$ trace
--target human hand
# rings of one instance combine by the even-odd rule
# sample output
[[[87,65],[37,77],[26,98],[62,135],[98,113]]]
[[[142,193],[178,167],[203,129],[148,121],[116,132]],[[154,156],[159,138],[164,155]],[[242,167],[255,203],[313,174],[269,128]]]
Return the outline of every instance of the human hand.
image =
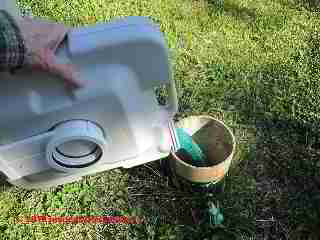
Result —
[[[26,59],[25,65],[30,68],[48,72],[56,75],[64,79],[68,86],[77,87],[84,86],[77,76],[77,72],[72,64],[64,64],[58,63],[58,60],[55,54],[56,50],[65,37],[68,30],[68,28],[62,24],[40,20],[33,19],[26,17],[18,20],[18,26],[24,39],[26,50],[27,48]]]

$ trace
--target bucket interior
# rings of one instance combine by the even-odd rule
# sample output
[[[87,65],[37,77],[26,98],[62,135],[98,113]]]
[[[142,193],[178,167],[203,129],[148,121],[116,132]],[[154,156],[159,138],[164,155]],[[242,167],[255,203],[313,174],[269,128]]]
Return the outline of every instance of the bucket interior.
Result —
[[[183,128],[186,132],[190,134],[195,142],[199,145],[203,152],[207,157],[208,163],[208,167],[216,165],[224,161],[232,154],[234,142],[233,137],[229,130],[222,123],[211,118],[203,116],[197,117],[191,117],[181,120],[176,126]]]

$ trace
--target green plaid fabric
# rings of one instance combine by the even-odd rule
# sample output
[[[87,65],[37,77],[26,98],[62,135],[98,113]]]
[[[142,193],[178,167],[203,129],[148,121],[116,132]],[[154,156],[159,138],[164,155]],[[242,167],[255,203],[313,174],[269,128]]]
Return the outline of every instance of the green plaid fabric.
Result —
[[[25,58],[25,53],[26,51],[23,39],[20,31],[13,18],[4,10],[0,10],[0,71],[12,71],[15,69],[19,68],[24,64]]]

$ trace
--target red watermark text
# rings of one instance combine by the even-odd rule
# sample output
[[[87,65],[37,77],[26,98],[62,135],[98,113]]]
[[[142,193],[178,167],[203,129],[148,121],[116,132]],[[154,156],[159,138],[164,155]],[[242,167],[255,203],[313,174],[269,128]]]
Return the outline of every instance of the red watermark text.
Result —
[[[117,216],[58,216],[38,215],[32,215],[34,216],[26,217],[19,217],[17,223],[25,224],[36,223],[89,223],[94,223],[115,224],[139,224],[143,223],[143,219],[137,217]]]

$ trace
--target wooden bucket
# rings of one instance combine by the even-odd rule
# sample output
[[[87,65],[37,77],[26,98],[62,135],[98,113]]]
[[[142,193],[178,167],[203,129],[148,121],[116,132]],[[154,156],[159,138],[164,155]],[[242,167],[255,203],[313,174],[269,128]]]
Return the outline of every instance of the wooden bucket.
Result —
[[[208,160],[208,166],[204,167],[198,167],[191,165],[180,159],[178,152],[172,152],[170,158],[170,166],[177,175],[194,183],[216,183],[223,179],[228,171],[235,151],[236,145],[235,138],[231,130],[222,122],[209,116],[200,115],[202,116],[191,116],[181,120],[176,125],[177,128],[183,128],[194,140],[202,149]]]

